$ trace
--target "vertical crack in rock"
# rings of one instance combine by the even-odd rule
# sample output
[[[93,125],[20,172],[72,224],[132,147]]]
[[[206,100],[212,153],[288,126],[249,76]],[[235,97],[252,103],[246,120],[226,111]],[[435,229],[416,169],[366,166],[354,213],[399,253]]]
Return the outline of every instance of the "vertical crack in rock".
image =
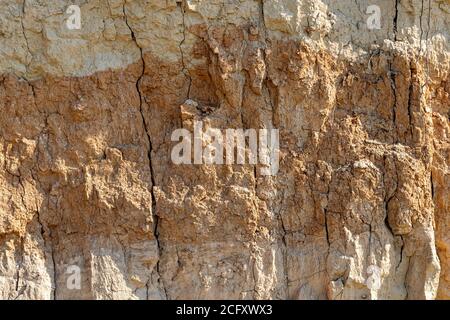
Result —
[[[390,61],[389,62],[389,68],[388,75],[391,86],[391,90],[393,98],[392,109],[392,118],[393,128],[396,133],[397,129],[396,125],[397,109],[397,102],[396,81],[396,71],[392,69],[392,63],[394,62]],[[398,134],[394,134],[394,141],[395,143],[398,139]],[[391,58],[393,60],[395,59],[395,55],[391,56]]]
[[[20,260],[17,264],[16,280],[15,285],[15,289],[16,295],[14,299],[15,300],[16,300],[24,293],[26,289],[26,285],[23,285],[20,291],[19,292],[19,288],[21,280],[20,272],[23,265],[24,247],[25,238],[20,236],[20,240],[19,238],[21,244],[20,249]]]
[[[58,280],[57,282],[58,277],[56,265],[56,263],[53,246],[51,246],[51,256],[53,268],[53,279],[54,283],[53,292],[53,299],[55,300],[57,299],[58,285]],[[51,238],[51,235],[50,236]]]
[[[283,266],[284,278],[286,289],[286,294],[288,295],[289,284],[288,269],[288,252],[286,238],[286,229],[283,221],[280,217],[282,230],[283,231],[282,238],[283,245],[285,250],[284,249],[284,253],[282,250],[283,255],[282,260],[283,258]]]
[[[397,191],[399,183],[398,169],[394,159],[393,163],[394,169],[396,175],[395,180],[395,187],[390,196],[387,192],[386,181],[386,156],[384,156],[384,168],[383,180],[385,192],[385,217],[384,221],[387,228],[395,239],[396,235],[393,230],[389,222],[389,204],[391,200],[395,198]],[[398,262],[394,270],[397,271],[401,265],[403,261],[403,257],[405,242],[403,235],[399,235],[402,242],[401,244]],[[404,281],[406,293],[408,291],[406,283],[407,275],[408,271],[406,272]],[[409,261],[407,267],[409,270]]]
[[[373,217],[372,215],[372,219],[370,223],[368,224],[369,228],[369,238],[368,249],[368,253],[367,255],[369,258],[372,252],[372,242],[373,232],[372,227]]]
[[[408,300],[409,292],[408,288],[407,281],[410,265],[410,259],[412,258],[408,257],[407,268],[406,273],[405,271],[404,286],[406,291],[406,295],[405,300]]]
[[[433,177],[433,173],[431,169],[430,172],[430,188],[432,201],[434,202],[435,194],[434,186]]]
[[[146,291],[146,300],[149,300],[149,284],[151,277],[150,275],[150,278],[146,281],[145,285]]]
[[[395,197],[397,191],[399,179],[398,178],[398,172],[397,170],[395,161],[393,161],[393,164],[395,168],[396,176],[395,183],[395,187],[391,195],[387,194],[386,183],[386,169],[384,171],[383,177],[385,192],[385,201],[384,199],[385,207],[385,217],[384,221],[386,226],[391,233],[394,238],[395,236],[394,232],[392,229],[389,223],[389,214],[388,216],[389,210],[389,204],[391,200]],[[384,168],[386,168],[386,156],[384,158]]]
[[[20,250],[20,259],[16,264],[17,269],[16,274],[16,280],[15,285],[16,297],[13,299],[16,300],[22,295],[26,288],[26,285],[22,286],[21,290],[19,292],[20,281],[21,283],[21,277],[20,272],[23,265],[24,247],[24,243],[25,239],[24,236],[20,236],[19,240],[20,240],[21,245]],[[10,172],[6,169],[7,172],[11,175],[17,178],[22,191],[19,191],[19,195],[21,199],[22,204],[25,209],[27,208],[25,200],[25,189],[21,176],[20,171],[19,169],[19,174],[15,174]]]
[[[51,231],[47,232],[44,227],[44,224],[41,218],[41,214],[37,203],[34,209],[36,217],[36,220],[39,225],[41,238],[44,244],[44,260],[47,261],[47,256],[46,251],[48,247],[50,250],[50,255],[52,267],[52,275],[48,274],[51,277],[52,283],[51,287],[53,300],[56,300],[57,294],[57,276],[56,261],[54,255],[52,233]],[[36,102],[37,96],[35,88],[33,83],[24,77],[19,77],[30,87],[33,98],[34,109],[38,110],[39,108]],[[24,201],[26,191],[24,186],[20,174],[19,177],[19,182],[23,190],[22,194],[21,192],[22,202],[25,208],[28,209],[25,200]],[[37,178],[33,173],[33,167],[30,171],[30,174],[33,181],[40,186],[40,182]],[[40,131],[38,136],[42,135],[42,132],[48,128],[48,115],[46,118],[45,128]],[[51,240],[48,243],[47,237],[44,233],[48,233],[48,238]],[[36,157],[39,158],[39,156]]]
[[[27,49],[27,53],[32,57],[32,54],[29,45],[29,41],[25,31],[24,21],[25,17],[26,0],[24,0],[22,6],[22,17],[20,17],[22,31],[25,42]],[[27,64],[25,65],[25,69],[27,73],[28,71],[28,69],[31,63],[32,58],[28,61],[28,56],[27,59]]]
[[[428,17],[427,26],[428,28],[426,34],[426,41],[428,42],[429,35],[431,24],[431,0],[428,0]]]
[[[147,154],[149,163],[149,167],[151,178],[151,185],[152,213],[154,227],[153,231],[157,246],[158,250],[158,260],[156,264],[156,270],[159,276],[159,280],[161,287],[164,292],[165,297],[167,300],[167,294],[163,280],[160,271],[160,260],[162,249],[161,244],[159,238],[159,217],[156,212],[156,198],[154,194],[154,189],[156,185],[155,180],[155,174],[153,169],[152,160],[152,143],[151,138],[149,133],[149,129],[143,110],[143,103],[147,102],[144,96],[141,91],[140,87],[141,81],[145,74],[146,67],[144,55],[143,50],[139,45],[136,38],[135,34],[128,21],[128,17],[126,13],[126,7],[124,2],[123,8],[123,12],[126,24],[129,29],[131,34],[132,40],[140,51],[140,57],[142,64],[142,70],[136,82],[136,90],[139,96],[139,110],[142,120],[143,126],[148,142],[148,150]],[[148,285],[146,285],[147,289],[146,294],[148,298]]]
[[[268,44],[268,34],[266,25],[265,21],[264,0],[259,0],[259,13],[260,27],[263,33],[263,39],[262,58],[266,67],[261,91],[264,98],[265,103],[270,105],[272,113],[272,125],[275,129],[279,129],[279,121],[277,121],[277,111],[276,103],[273,103],[271,92],[269,85],[269,81],[270,81],[267,68],[268,64],[266,53],[266,51]],[[279,225],[281,228],[282,251],[282,255],[284,278],[287,297],[289,294],[289,287],[288,264],[288,247],[286,239],[287,233],[286,227],[281,213],[283,209],[285,199],[285,195],[286,191],[284,191],[282,198],[280,202],[280,207],[277,214],[277,217],[279,221]],[[256,170],[255,172],[255,178],[256,176]]]
[[[423,32],[424,34],[423,27],[423,21],[422,23],[424,12],[424,1],[426,0],[422,0],[421,3],[420,16],[419,20],[420,34],[420,49],[419,54],[423,53],[422,52],[422,46]]]
[[[331,247],[331,243],[329,235],[328,220],[328,206],[329,200],[330,186],[328,183],[327,188],[327,195],[326,193],[327,204],[325,208],[323,208],[324,212],[324,219],[326,238],[327,244],[328,246],[325,259],[325,271],[327,275],[329,274],[328,269],[328,260],[330,255]]]
[[[21,199],[22,204],[26,210],[27,208],[27,207],[25,199],[25,186],[24,186],[20,172],[19,170],[19,175],[12,175],[16,177],[17,177],[20,187],[21,185],[22,191],[23,192],[19,192]]]
[[[405,244],[404,243],[404,239],[402,235],[400,235],[400,236],[402,243],[400,249],[400,258],[398,263],[395,269],[397,273],[398,268],[400,267],[403,260],[403,253]]]
[[[257,197],[258,179],[257,178],[257,165],[254,165],[253,169],[254,185],[253,184],[254,189],[255,197]]]
[[[396,71],[392,69],[392,65],[396,58],[395,54],[391,54],[391,61],[388,62],[389,66],[388,76],[390,81],[393,98],[392,113],[392,117],[393,127],[396,133],[397,131],[396,119],[397,117],[397,103],[396,80]],[[395,0],[395,11],[393,21],[393,25],[394,41],[397,41],[398,25],[398,5],[400,0]],[[397,133],[394,138],[394,142],[398,141]]]
[[[56,261],[54,255],[53,245],[48,246],[47,239],[46,240],[47,236],[44,234],[46,233],[43,222],[41,219],[40,212],[36,207],[36,213],[37,221],[40,227],[40,232],[42,239],[44,242],[44,253],[48,247],[51,249],[51,256],[53,271],[53,284],[52,289],[53,299],[56,300],[57,294],[57,280]],[[51,232],[49,232],[50,241],[51,239]]]
[[[260,13],[261,25],[264,32],[264,39],[266,42],[267,38],[267,30],[265,22],[264,2],[264,1],[265,0],[260,0]]]
[[[430,76],[428,50],[429,50],[428,45],[429,34],[431,26],[431,0],[429,0],[428,3],[428,8],[427,27],[427,31],[425,37],[425,47],[426,45],[425,52],[425,57],[426,63],[425,61],[426,67],[426,78],[424,83],[421,87],[421,89],[428,85]]]
[[[187,99],[190,99],[190,94],[192,82],[192,78],[187,67],[186,66],[185,61],[185,57],[183,49],[183,45],[186,39],[186,31],[185,16],[185,12],[186,4],[184,0],[181,2],[177,2],[177,5],[180,9],[182,16],[182,33],[183,37],[180,43],[179,44],[179,49],[181,57],[182,71],[182,72],[188,80],[188,86]]]
[[[18,294],[19,289],[20,277],[20,270],[22,263],[22,262],[18,263],[17,264],[16,279],[15,286],[15,290],[17,293],[16,300],[18,296],[20,296],[19,292]],[[23,240],[21,237],[21,242],[23,245]],[[21,257],[23,257],[23,252],[21,252]]]
[[[16,276],[15,290],[17,293],[19,289],[20,275],[20,265],[17,269]]]
[[[330,248],[329,230],[328,229],[327,210],[328,209],[324,208],[324,224],[326,236],[327,243]]]
[[[286,289],[288,292],[289,281],[288,277],[288,273],[287,248],[287,243],[286,238],[287,232],[283,218],[281,212],[283,210],[285,199],[286,190],[284,190],[283,193],[282,198],[280,202],[280,207],[277,214],[279,220],[279,224],[281,227],[282,235],[281,233],[281,238],[284,249],[285,250],[281,250],[283,257],[282,256],[283,262],[283,269]]]
[[[256,265],[256,259],[253,259],[252,268],[253,287],[252,291],[253,295],[253,298],[255,301],[258,294],[257,278],[257,270],[258,272]]]
[[[408,98],[407,109],[408,115],[409,127],[411,138],[412,142],[413,140],[413,123],[411,107],[413,98],[414,98],[414,79],[416,79],[416,72],[412,67],[410,62],[410,76],[408,92]]]
[[[398,23],[398,5],[400,0],[396,0],[395,3],[395,11],[393,21],[393,25],[394,41],[397,41]]]
[[[330,185],[331,182],[330,181],[327,185],[326,194],[326,205],[323,209],[324,213],[324,222],[325,226],[326,238],[328,246],[328,253],[329,253],[331,246],[330,237],[329,237],[328,218],[328,205],[329,201]]]

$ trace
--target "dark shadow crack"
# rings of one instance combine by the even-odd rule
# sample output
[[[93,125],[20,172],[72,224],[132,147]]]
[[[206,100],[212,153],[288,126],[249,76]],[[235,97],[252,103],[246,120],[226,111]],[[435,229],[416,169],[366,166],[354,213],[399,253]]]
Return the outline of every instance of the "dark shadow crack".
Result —
[[[186,66],[184,52],[182,47],[186,39],[186,32],[185,15],[185,11],[186,5],[184,1],[180,2],[176,2],[179,7],[182,15],[182,33],[183,37],[180,43],[179,44],[179,49],[181,57],[182,71],[182,72],[188,80],[188,86],[187,99],[190,99],[190,95],[192,82],[192,78],[188,69]]]
[[[396,126],[397,108],[397,100],[396,75],[396,71],[392,69],[392,61],[389,61],[389,68],[388,75],[391,87],[392,95],[393,95],[392,112],[392,120],[393,126],[395,130],[394,142],[395,142],[399,139],[397,138],[398,134]],[[395,56],[393,56],[392,59],[395,59]]]
[[[412,141],[413,139],[413,125],[412,120],[413,122],[412,114],[412,110],[411,110],[413,98],[414,98],[414,79],[416,79],[416,70],[411,67],[411,62],[410,65],[410,80],[408,92],[408,101],[407,108],[409,125],[409,129],[411,137]]]
[[[420,50],[419,54],[423,53],[422,52],[422,45],[423,33],[424,33],[423,29],[423,25],[422,21],[424,12],[424,0],[422,0],[421,3],[420,16],[419,20],[420,34],[420,41],[419,46],[420,44]]]
[[[267,30],[265,22],[264,2],[264,0],[260,0],[260,14],[261,26],[264,32],[264,40],[267,41]]]
[[[431,169],[430,176],[430,185],[431,197],[434,202],[435,193],[434,186],[433,177],[433,173]]]
[[[57,294],[57,277],[56,260],[55,260],[53,247],[52,245],[48,245],[47,240],[47,236],[45,235],[46,231],[44,227],[44,225],[40,215],[40,211],[36,209],[36,213],[37,221],[40,227],[40,232],[42,239],[44,242],[44,250],[48,247],[50,248],[53,271],[53,288],[52,286],[53,294],[53,299],[56,300]],[[51,240],[51,232],[49,232],[49,236]]]
[[[326,236],[326,240],[327,240],[328,247],[332,246],[331,245],[329,234],[328,223],[328,217],[327,208],[324,208],[324,224]]]
[[[21,244],[20,259],[20,260],[17,264],[16,280],[15,285],[15,290],[17,293],[14,299],[15,300],[17,300],[25,291],[27,286],[25,285],[20,286],[21,278],[21,274],[20,272],[23,264],[24,248],[24,243],[25,239],[22,237],[20,237]]]
[[[407,268],[406,272],[405,273],[405,277],[404,282],[405,286],[406,294],[405,300],[409,300],[408,299],[409,294],[407,281],[408,279],[408,275],[410,267],[410,263],[411,257],[408,257]]]
[[[30,49],[29,42],[29,40],[26,34],[25,29],[24,22],[25,16],[26,0],[24,0],[22,6],[22,17],[20,18],[21,24],[22,33],[24,38],[27,49],[27,52],[30,54],[31,58],[27,63],[25,66],[26,72],[28,72],[29,67],[33,58],[33,55]]]
[[[387,192],[385,193],[385,197],[384,201],[385,205],[385,215],[384,222],[386,226],[394,238],[395,236],[394,232],[392,229],[389,223],[389,213],[388,215],[389,210],[388,209],[390,201],[395,197],[398,187],[399,180],[398,173],[395,162],[395,160],[394,159],[393,164],[395,168],[396,177],[395,184],[395,188],[391,195],[388,195]],[[383,178],[384,190],[386,191],[386,173],[383,174]],[[386,168],[386,155],[383,160],[384,162],[384,168]],[[385,169],[384,172],[386,171]]]
[[[404,244],[404,240],[403,236],[400,235],[400,236],[402,243],[400,249],[400,256],[399,261],[395,269],[396,271],[396,273],[398,269],[402,263],[403,259]]]
[[[393,25],[394,41],[397,41],[398,23],[398,5],[400,0],[396,0],[395,3],[395,12],[393,20]]]
[[[139,96],[139,112],[141,116],[143,126],[148,144],[148,150],[147,154],[149,165],[151,184],[151,188],[150,190],[152,202],[152,214],[154,226],[153,232],[158,250],[158,260],[156,266],[156,270],[158,274],[161,287],[164,292],[166,300],[167,298],[167,293],[160,272],[160,260],[162,249],[159,237],[159,217],[156,212],[156,198],[154,194],[154,189],[156,185],[155,180],[155,175],[152,163],[152,141],[149,132],[149,127],[143,111],[144,102],[149,105],[146,100],[145,97],[141,91],[141,82],[145,74],[146,66],[143,50],[137,42],[136,36],[128,21],[128,17],[126,11],[126,6],[124,3],[123,7],[123,11],[125,22],[131,33],[132,40],[140,51],[140,57],[142,64],[142,70],[136,82],[136,90]],[[147,297],[148,295],[148,289],[147,291]]]
[[[425,37],[425,46],[426,46],[425,50],[425,54],[426,74],[426,79],[421,88],[422,89],[426,86],[428,85],[430,76],[430,70],[428,53],[429,48],[428,44],[429,34],[431,27],[431,0],[429,0],[428,3],[428,8],[427,27],[427,31]]]

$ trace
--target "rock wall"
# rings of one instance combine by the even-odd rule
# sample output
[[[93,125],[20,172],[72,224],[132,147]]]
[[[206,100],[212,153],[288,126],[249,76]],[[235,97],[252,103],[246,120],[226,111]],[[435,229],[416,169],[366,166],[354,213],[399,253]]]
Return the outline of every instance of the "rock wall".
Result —
[[[72,1],[6,0],[0,1],[0,299],[450,299],[449,235],[450,151],[450,61],[449,56],[450,0],[182,0],[76,0]],[[262,175],[260,164],[177,165],[171,160],[172,132],[179,128],[191,129],[195,119],[208,128],[279,129],[280,150],[279,171],[275,176]],[[81,29],[67,28],[67,8],[74,3],[81,8]],[[381,28],[369,28],[370,5],[381,8]],[[80,286],[69,286],[74,270],[80,272]]]

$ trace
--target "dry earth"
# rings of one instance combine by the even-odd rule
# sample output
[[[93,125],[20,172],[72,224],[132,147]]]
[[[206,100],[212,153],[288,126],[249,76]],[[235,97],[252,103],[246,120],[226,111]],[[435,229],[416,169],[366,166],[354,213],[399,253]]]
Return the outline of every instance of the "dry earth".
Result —
[[[449,205],[450,185],[450,61],[449,56],[450,0],[151,0],[63,0],[1,0],[0,5],[0,299],[450,299]],[[205,128],[280,129],[280,169],[275,176],[262,176],[259,165],[175,165],[171,160],[171,134],[177,128],[191,128],[193,120],[203,121]],[[67,8],[72,4],[80,5],[82,26],[78,31],[66,28]],[[368,29],[368,5],[381,7],[381,29]],[[71,265],[81,269],[81,288],[75,291],[67,286]],[[380,286],[370,286],[371,265],[379,269]]]

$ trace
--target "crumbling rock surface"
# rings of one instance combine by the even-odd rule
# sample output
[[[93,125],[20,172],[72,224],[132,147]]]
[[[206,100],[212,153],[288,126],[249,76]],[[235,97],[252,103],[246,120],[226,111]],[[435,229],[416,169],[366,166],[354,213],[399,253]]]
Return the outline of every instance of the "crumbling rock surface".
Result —
[[[0,299],[450,299],[449,229],[450,159],[449,0],[395,0],[320,0],[182,0],[100,0],[70,1],[2,0],[0,8]],[[276,176],[261,175],[261,165],[175,165],[171,160],[171,133],[178,128],[191,129],[193,120],[202,121],[205,128],[280,129],[280,167]],[[65,28],[66,8],[74,3],[81,7],[82,29],[72,30]],[[373,3],[381,8],[381,29],[368,29],[366,8]],[[71,265],[81,269],[81,286],[76,290],[67,285]],[[374,267],[379,270],[379,286],[369,286]]]

